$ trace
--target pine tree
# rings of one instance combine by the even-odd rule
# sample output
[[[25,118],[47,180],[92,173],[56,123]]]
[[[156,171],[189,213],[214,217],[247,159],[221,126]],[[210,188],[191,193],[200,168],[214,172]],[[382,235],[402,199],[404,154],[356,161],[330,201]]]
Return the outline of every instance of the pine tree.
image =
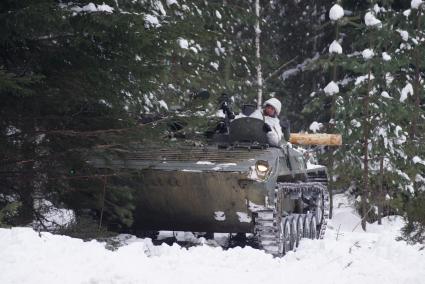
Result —
[[[132,138],[108,137],[102,130],[136,126],[142,95],[153,88],[152,79],[163,69],[160,64],[166,50],[161,37],[145,27],[145,19],[138,15],[118,12],[113,0],[110,7],[103,3],[76,2],[65,5],[57,1],[45,0],[41,1],[3,1],[0,6],[2,34],[0,41],[1,48],[0,55],[0,95],[3,102],[0,109],[2,119],[1,132],[2,158],[0,191],[6,196],[12,197],[22,204],[19,215],[12,223],[28,223],[35,217],[40,218],[35,205],[42,203],[42,199],[48,199],[58,206],[72,206],[72,200],[65,197],[70,193],[86,190],[73,183],[78,176],[95,175],[83,164],[94,145]],[[96,204],[98,199],[87,195],[85,199]],[[104,214],[120,215],[110,210]],[[70,178],[71,169],[78,172]],[[93,185],[87,184],[87,189]]]
[[[330,166],[330,171],[334,173],[336,187],[346,187],[355,185],[357,190],[361,189],[359,199],[364,229],[367,220],[372,221],[378,216],[382,215],[382,205],[386,202],[384,197],[396,196],[399,191],[399,187],[403,187],[409,181],[403,179],[404,175],[399,160],[403,159],[406,149],[404,127],[407,112],[403,105],[398,102],[400,81],[398,81],[400,69],[406,61],[397,55],[398,41],[401,35],[396,31],[398,18],[400,13],[392,9],[391,3],[384,7],[372,3],[371,9],[363,11],[361,8],[356,14],[338,19],[336,27],[337,34],[341,29],[346,36],[342,40],[337,37],[330,47],[331,54],[318,61],[318,65],[331,70],[330,83],[324,89],[324,94],[316,95],[310,107],[329,105],[327,118],[331,122],[335,121],[337,132],[341,133],[348,147],[344,146],[331,153],[331,157],[326,157],[327,161],[335,161],[334,167]],[[327,120],[322,120],[323,125],[327,125]],[[338,73],[344,75],[338,78]],[[340,72],[336,72],[338,67]]]
[[[421,55],[425,51],[423,46],[424,34],[422,31],[424,26],[424,7],[422,3],[412,1],[411,8],[403,11],[399,17],[398,30],[401,39],[398,51],[399,57],[403,59],[404,65],[401,73],[399,77],[402,81],[399,85],[401,95],[399,100],[404,104],[407,114],[404,120],[405,128],[409,138],[406,143],[404,162],[401,166],[401,171],[404,175],[407,181],[404,187],[404,200],[407,200],[403,207],[406,213],[406,219],[407,223],[404,229],[404,237],[408,240],[414,242],[423,242],[424,238],[425,219],[420,206],[424,204],[423,193],[425,182],[423,178],[423,158],[425,154],[423,145],[424,137],[423,133],[424,127],[423,105],[422,102],[424,97],[423,80],[423,73],[424,61]]]

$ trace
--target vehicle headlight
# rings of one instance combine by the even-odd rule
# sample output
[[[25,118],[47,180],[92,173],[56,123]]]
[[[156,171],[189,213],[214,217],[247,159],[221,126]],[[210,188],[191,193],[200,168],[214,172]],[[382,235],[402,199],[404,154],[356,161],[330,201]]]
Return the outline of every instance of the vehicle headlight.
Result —
[[[264,176],[269,170],[270,168],[267,161],[260,161],[262,160],[258,161],[257,160],[256,167],[257,174]]]

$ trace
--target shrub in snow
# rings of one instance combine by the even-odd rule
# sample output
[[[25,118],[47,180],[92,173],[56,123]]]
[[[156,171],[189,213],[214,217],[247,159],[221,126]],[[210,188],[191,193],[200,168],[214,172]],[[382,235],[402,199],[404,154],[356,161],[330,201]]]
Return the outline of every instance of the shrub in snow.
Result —
[[[375,4],[373,8],[374,12],[377,14],[382,11],[385,11],[385,8],[378,7],[380,6],[377,4]]]
[[[357,128],[361,127],[361,123],[355,119],[353,119],[352,118],[351,123],[352,126]]]
[[[102,5],[98,5],[97,7],[99,12],[100,11],[103,12],[112,13],[114,9],[108,5],[107,6],[104,2]]]
[[[331,96],[335,94],[338,94],[339,92],[339,88],[337,84],[333,81],[331,81],[323,90],[325,91],[326,95]]]
[[[327,95],[331,96],[335,94],[339,93],[339,88],[337,84],[335,82],[331,81],[324,89],[324,91]]]
[[[12,197],[9,202],[8,200],[6,204],[6,205],[1,207],[0,210],[0,228],[7,227],[11,225],[12,225],[14,217],[18,216],[20,207],[23,206],[21,202],[14,201]],[[2,198],[2,199],[6,199],[4,195],[0,194]]]
[[[218,19],[221,19],[222,17],[219,11],[217,10],[216,9],[215,14]]]
[[[357,77],[355,82],[355,86],[357,86],[361,84],[365,81],[369,79],[369,75],[365,75]],[[373,74],[370,75],[370,80],[373,80],[375,78]]]
[[[411,243],[425,243],[425,210],[423,210],[423,204],[425,204],[425,191],[418,191],[415,195],[411,197],[407,203],[406,210],[406,225],[402,228],[403,238]]]
[[[386,61],[390,61],[392,58],[387,52],[383,52],[382,55],[383,60]]]
[[[405,87],[402,89],[400,98],[400,102],[404,102],[407,98],[408,94],[413,95],[413,86],[409,83],[407,83]]]
[[[184,49],[188,49],[189,45],[188,41],[185,39],[181,38],[180,37],[177,41],[180,47],[180,48]]]
[[[43,217],[33,221],[32,226],[36,229],[46,228],[52,231],[64,229],[75,224],[76,220],[75,212],[73,210],[60,208],[55,207],[50,201],[43,199],[34,199],[34,208],[38,214]]]
[[[163,6],[161,1],[156,1],[152,4],[154,4],[154,8],[161,13],[161,15],[165,16],[166,14],[166,12]]]
[[[362,55],[365,60],[369,60],[370,59],[375,55],[373,50],[371,49],[366,49],[362,51]]]
[[[329,53],[331,53],[342,54],[342,48],[340,44],[339,45],[338,41],[334,40],[330,46],[329,49]]]
[[[12,136],[10,135],[18,134],[22,132],[21,130],[12,125],[10,125],[6,127],[6,136]]]
[[[319,122],[314,121],[309,127],[310,130],[315,133],[320,130],[323,126],[323,124],[321,123],[317,123]]]
[[[174,5],[172,4],[178,5],[178,4],[177,0],[167,0],[166,2],[167,6],[169,6]]]
[[[414,164],[418,164],[418,163],[420,164],[425,165],[425,161],[423,160],[418,156],[414,156],[412,160]]]
[[[157,27],[161,26],[157,17],[149,14],[146,14],[144,18],[145,22],[145,26],[146,28],[153,27]]]
[[[402,37],[403,41],[408,41],[409,37],[409,33],[407,31],[398,29],[397,31],[400,35]]]
[[[421,0],[412,0],[411,3],[411,8],[414,9],[419,9],[419,5],[420,7],[424,2]]]
[[[403,14],[405,17],[409,17],[411,13],[411,9],[407,9],[409,10],[405,10],[403,13]]]
[[[336,21],[344,16],[344,11],[342,7],[340,5],[336,4],[334,5],[333,5],[329,12],[329,17],[332,21]]]
[[[381,94],[381,96],[385,98],[392,99],[391,96],[387,93],[389,92],[383,91]]]
[[[168,111],[168,107],[167,103],[163,100],[159,100],[161,101],[158,101],[160,107],[163,108]]]
[[[376,27],[381,28],[382,26],[382,22],[376,18],[374,14],[371,12],[367,12],[365,15],[364,19],[366,26]]]
[[[71,10],[77,13],[84,12],[91,13],[95,12],[99,12],[112,13],[114,9],[108,5],[107,6],[104,2],[102,5],[97,5],[96,7],[96,4],[90,2],[90,3],[82,7],[76,6],[71,8]]]
[[[215,62],[210,62],[210,66],[211,66],[216,70],[218,70],[219,66],[219,64]]]

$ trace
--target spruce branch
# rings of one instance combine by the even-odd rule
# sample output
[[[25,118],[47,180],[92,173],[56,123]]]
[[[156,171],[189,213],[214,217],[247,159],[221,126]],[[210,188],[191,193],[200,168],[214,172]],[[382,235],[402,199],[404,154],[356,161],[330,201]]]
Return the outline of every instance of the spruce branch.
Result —
[[[267,82],[274,77],[278,76],[281,72],[283,72],[285,67],[286,67],[292,63],[299,58],[297,57],[299,56],[295,56],[295,57],[281,65],[281,66],[270,74],[264,81],[264,83],[268,83]]]

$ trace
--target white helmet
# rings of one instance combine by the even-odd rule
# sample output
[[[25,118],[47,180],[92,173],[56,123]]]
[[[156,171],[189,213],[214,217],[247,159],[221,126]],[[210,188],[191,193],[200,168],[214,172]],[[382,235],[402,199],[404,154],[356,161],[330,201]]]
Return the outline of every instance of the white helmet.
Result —
[[[281,110],[281,103],[278,99],[274,98],[272,98],[268,99],[268,100],[264,102],[263,107],[266,107],[268,105],[272,106],[276,111],[276,115],[279,115]]]

